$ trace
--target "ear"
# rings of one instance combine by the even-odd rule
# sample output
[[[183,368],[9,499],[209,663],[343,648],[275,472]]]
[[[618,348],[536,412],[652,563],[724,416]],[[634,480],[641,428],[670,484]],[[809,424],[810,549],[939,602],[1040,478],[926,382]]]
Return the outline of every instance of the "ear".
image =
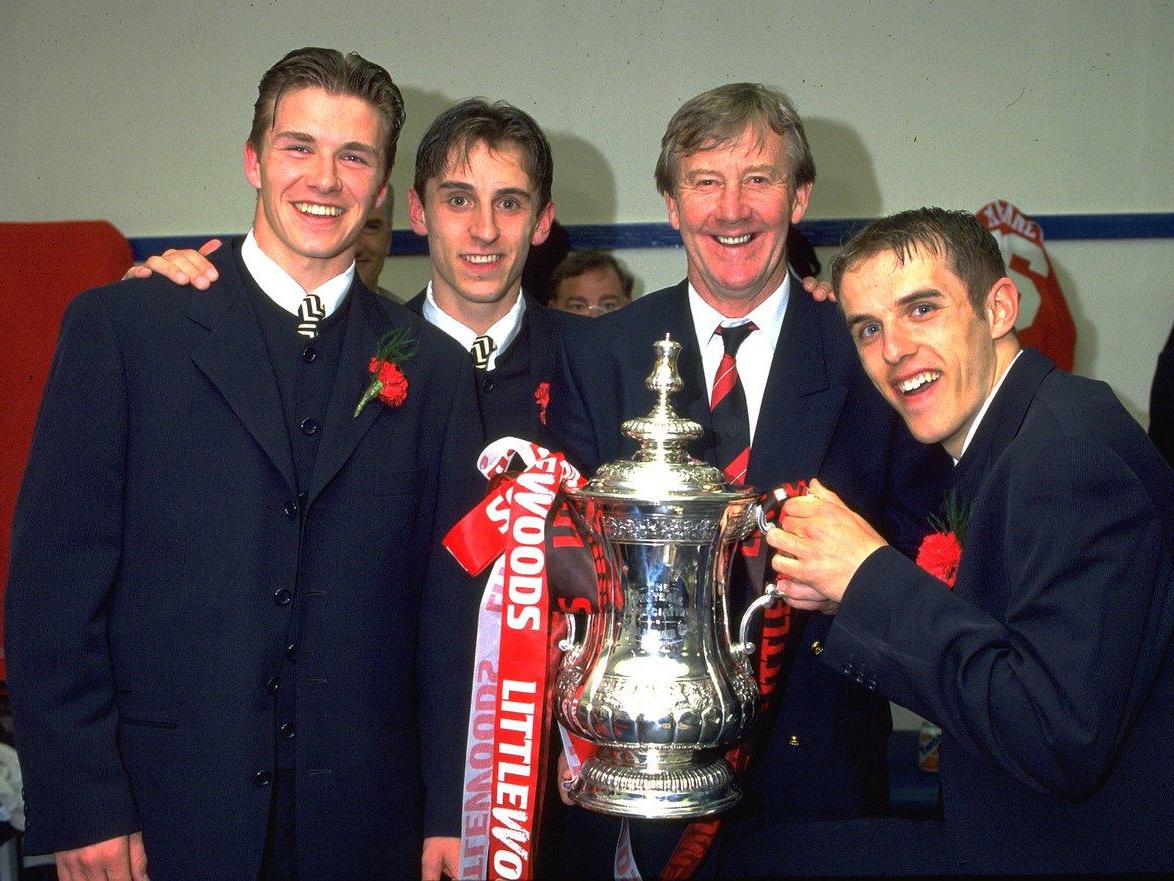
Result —
[[[381,208],[385,203],[387,199],[389,191],[389,180],[385,180],[383,185],[378,192],[373,208]]]
[[[795,192],[791,208],[791,223],[796,224],[802,219],[806,212],[813,184],[809,182],[800,186]]]
[[[669,222],[673,229],[680,231],[680,226],[679,207],[676,198],[670,193],[664,193],[663,195],[668,213]]]
[[[530,244],[533,246],[541,245],[548,238],[555,216],[555,207],[553,202],[548,202],[539,213],[533,233],[531,235]]]
[[[244,168],[245,177],[248,181],[255,189],[260,190],[261,186],[261,179],[259,158],[256,151],[251,143],[246,142],[243,152]]]
[[[1019,310],[1020,294],[1014,282],[1008,277],[1002,277],[993,284],[987,296],[986,315],[992,339],[998,340],[1014,330]]]
[[[428,232],[426,216],[424,206],[421,199],[414,187],[408,191],[408,213],[410,225],[412,229],[417,235],[426,236]]]

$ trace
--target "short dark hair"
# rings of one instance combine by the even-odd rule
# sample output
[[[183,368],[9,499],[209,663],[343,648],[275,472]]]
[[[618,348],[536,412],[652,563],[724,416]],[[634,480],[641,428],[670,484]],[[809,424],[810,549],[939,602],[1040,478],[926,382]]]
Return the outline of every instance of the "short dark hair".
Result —
[[[304,88],[320,88],[331,94],[355,97],[366,101],[376,109],[385,123],[387,132],[384,144],[384,180],[388,176],[395,158],[397,141],[405,119],[404,102],[400,91],[386,70],[355,53],[344,55],[338,50],[314,47],[306,47],[291,51],[265,73],[260,81],[248,143],[259,153],[262,147],[264,133],[272,127],[276,105],[283,93]]]
[[[656,183],[660,194],[671,194],[677,184],[680,159],[689,155],[735,141],[750,126],[762,141],[771,130],[784,138],[789,160],[789,176],[793,188],[815,181],[815,167],[801,118],[787,95],[780,90],[755,83],[732,83],[715,88],[686,101],[672,117],[664,134],[655,173]]]
[[[619,277],[625,297],[631,298],[634,285],[634,276],[609,252],[598,250],[587,250],[585,251],[572,251],[556,266],[551,276],[550,285],[552,296],[557,294],[559,285],[562,281],[579,276],[591,271],[609,268],[613,269]]]
[[[523,168],[538,189],[539,211],[550,202],[553,173],[553,160],[549,144],[543,131],[529,114],[503,101],[491,104],[482,98],[468,98],[441,113],[433,122],[421,140],[416,157],[414,189],[423,204],[427,181],[442,176],[451,158],[455,156],[464,159],[477,144],[483,143],[491,150],[512,147],[519,151]]]
[[[830,261],[832,288],[838,291],[844,274],[854,269],[867,260],[882,253],[891,252],[902,264],[920,250],[945,258],[951,270],[965,285],[971,305],[979,316],[983,315],[988,292],[995,282],[1008,274],[998,243],[973,213],[965,211],[953,211],[935,207],[922,207],[876,220],[857,233]]]

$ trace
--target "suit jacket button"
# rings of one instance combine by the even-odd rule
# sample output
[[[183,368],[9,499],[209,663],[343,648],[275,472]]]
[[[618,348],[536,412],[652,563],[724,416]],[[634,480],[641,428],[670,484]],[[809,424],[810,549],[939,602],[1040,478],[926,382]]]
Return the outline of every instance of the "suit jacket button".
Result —
[[[289,589],[281,588],[273,593],[273,600],[277,606],[288,606],[292,601],[292,593]]]
[[[310,364],[317,360],[318,356],[318,352],[314,346],[310,345],[304,349],[301,356],[304,363]]]
[[[285,647],[284,652],[285,657],[289,659],[293,659],[296,654],[296,643],[290,643]]]
[[[849,676],[853,673],[853,666],[849,663],[845,663],[842,667],[842,674]]]
[[[302,420],[299,427],[303,434],[310,436],[318,432],[320,427],[318,422],[314,418],[308,417]]]
[[[486,376],[482,382],[481,387],[484,392],[490,392],[494,389],[496,384],[494,379],[490,376]]]
[[[280,678],[275,675],[268,680],[266,684],[266,690],[271,694],[276,694],[280,687]]]
[[[279,728],[279,734],[286,739],[292,739],[295,735],[296,731],[294,723],[288,722],[283,722]]]
[[[865,678],[863,674],[858,672],[854,675],[854,680],[857,684],[862,685],[865,683]]]
[[[292,499],[284,503],[283,511],[286,517],[292,520],[296,520],[298,515],[298,505],[296,500]]]
[[[271,785],[272,780],[272,773],[268,770],[262,770],[255,773],[253,780],[256,787],[261,788]]]
[[[800,747],[800,742],[798,735],[791,735],[788,742],[789,746],[794,747]]]
[[[815,655],[820,655],[824,650],[824,648],[821,641],[817,640],[811,644],[811,652]]]

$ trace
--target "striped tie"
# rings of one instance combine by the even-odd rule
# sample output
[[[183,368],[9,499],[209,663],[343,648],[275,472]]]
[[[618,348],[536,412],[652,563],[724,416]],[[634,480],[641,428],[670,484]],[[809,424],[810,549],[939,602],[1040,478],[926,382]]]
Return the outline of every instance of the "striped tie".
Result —
[[[297,334],[313,339],[317,334],[317,324],[326,315],[320,298],[315,293],[307,293],[299,304],[298,309],[299,322],[297,326]]]
[[[482,370],[486,369],[490,356],[496,350],[496,345],[490,336],[484,335],[479,335],[474,341],[470,349],[470,352],[475,368]]]
[[[739,380],[736,362],[737,350],[750,333],[758,329],[752,321],[729,327],[718,326],[714,333],[722,337],[724,352],[716,374],[710,399],[710,407],[718,442],[716,453],[717,462],[729,484],[745,484],[750,452],[750,428],[745,393]]]

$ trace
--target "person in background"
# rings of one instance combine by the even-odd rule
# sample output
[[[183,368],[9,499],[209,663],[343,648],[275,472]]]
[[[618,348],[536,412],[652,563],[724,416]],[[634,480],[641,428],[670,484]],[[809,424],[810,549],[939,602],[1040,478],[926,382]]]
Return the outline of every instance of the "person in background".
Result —
[[[548,305],[552,308],[569,313],[593,317],[619,309],[631,302],[634,279],[631,273],[610,253],[597,250],[572,252],[554,268],[551,278],[552,295]]]
[[[439,878],[457,873],[465,717],[452,711],[453,695],[467,696],[478,592],[439,541],[484,492],[475,464],[483,439],[468,417],[477,407],[466,353],[416,314],[370,293],[355,275],[355,244],[368,213],[383,202],[404,115],[401,93],[384,69],[354,54],[308,47],[288,54],[262,77],[244,155],[245,176],[258,193],[250,234],[211,255],[217,281],[204,291],[180,288],[161,275],[88,291],[70,303],[48,384],[15,517],[5,639],[15,727],[28,808],[26,852],[54,852],[62,880],[168,881]],[[376,355],[383,392],[367,401]]]
[[[1159,355],[1151,388],[1149,407],[1149,436],[1168,463],[1174,468],[1174,327],[1171,332],[1162,351]]]
[[[394,190],[389,184],[386,198],[382,206],[375,207],[368,213],[356,244],[356,272],[369,290],[391,299],[396,299],[392,292],[381,287],[379,283],[380,275],[391,247],[392,237],[392,222],[394,202]]]
[[[838,604],[819,659],[829,672],[870,687],[941,726],[942,824],[887,825],[868,860],[816,827],[804,831],[857,863],[847,871],[885,874],[929,871],[908,859],[910,851],[949,856],[941,871],[981,874],[1158,873],[1174,868],[1174,778],[1167,750],[1174,714],[1174,474],[1106,384],[1063,373],[1035,349],[1022,349],[1014,330],[1020,298],[993,237],[972,214],[927,207],[878,220],[859,232],[832,261],[832,282],[856,348],[872,382],[920,442],[940,444],[956,464],[936,535],[928,536],[916,563],[894,550],[841,495],[820,484],[785,504],[780,526],[767,535],[781,587],[796,609]],[[907,845],[936,831],[936,847]],[[750,873],[774,872],[779,866],[759,860]]]

